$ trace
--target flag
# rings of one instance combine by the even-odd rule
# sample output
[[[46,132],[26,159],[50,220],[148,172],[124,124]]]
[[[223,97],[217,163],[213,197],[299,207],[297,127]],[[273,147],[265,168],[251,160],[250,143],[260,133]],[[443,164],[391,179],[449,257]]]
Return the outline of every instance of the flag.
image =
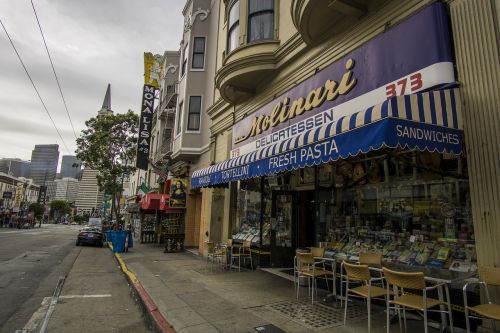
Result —
[[[144,195],[150,192],[150,188],[148,188],[146,184],[144,182],[140,184],[139,191],[141,191],[143,195]]]

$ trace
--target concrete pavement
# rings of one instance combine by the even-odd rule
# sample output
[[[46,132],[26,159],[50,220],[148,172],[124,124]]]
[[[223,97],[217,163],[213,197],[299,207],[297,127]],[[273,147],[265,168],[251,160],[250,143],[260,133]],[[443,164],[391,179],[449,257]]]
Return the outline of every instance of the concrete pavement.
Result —
[[[343,310],[338,303],[319,303],[312,306],[307,296],[307,288],[302,288],[300,300],[295,297],[293,282],[261,270],[252,271],[230,272],[210,267],[204,259],[191,253],[164,254],[162,248],[152,245],[135,244],[131,252],[120,254],[129,270],[133,272],[152,299],[161,313],[177,332],[226,332],[230,333],[245,332],[279,332],[270,330],[278,328],[285,332],[299,333],[306,332],[367,332],[366,312],[364,303],[355,303],[348,308],[348,325],[343,326]],[[372,333],[385,332],[385,315],[383,307],[373,306]],[[409,332],[417,332],[424,331],[421,322],[409,321]],[[394,324],[393,330],[399,330],[398,324]],[[268,330],[258,329],[266,325]]]
[[[133,332],[141,333],[150,331],[147,327],[143,314],[132,298],[125,279],[111,253],[106,248],[88,247],[79,247],[80,252],[74,264],[65,281],[61,296],[49,321],[47,332]]]
[[[79,227],[75,226],[45,225],[40,229],[21,230],[15,229],[0,229],[0,332],[11,333],[20,330],[24,332],[38,332],[43,324],[56,286],[61,276],[66,276],[62,291],[53,312],[48,321],[47,332],[149,332],[149,325],[144,319],[143,313],[132,297],[126,280],[109,250],[105,248],[74,246]]]

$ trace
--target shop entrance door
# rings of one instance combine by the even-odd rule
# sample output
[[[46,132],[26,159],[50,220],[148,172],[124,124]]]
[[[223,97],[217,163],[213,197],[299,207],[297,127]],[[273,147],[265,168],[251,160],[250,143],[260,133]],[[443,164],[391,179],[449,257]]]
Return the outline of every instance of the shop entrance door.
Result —
[[[285,191],[273,191],[272,198],[272,217],[271,240],[271,266],[276,267],[293,267],[294,252],[296,247],[297,237],[297,224],[296,220],[297,212],[297,198],[295,192]]]

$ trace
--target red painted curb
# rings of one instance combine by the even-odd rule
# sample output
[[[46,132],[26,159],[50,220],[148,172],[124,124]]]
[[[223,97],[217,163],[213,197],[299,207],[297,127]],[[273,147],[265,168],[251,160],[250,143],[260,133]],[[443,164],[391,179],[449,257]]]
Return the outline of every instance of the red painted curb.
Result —
[[[126,278],[136,291],[147,310],[147,311],[153,320],[157,328],[163,333],[177,333],[173,327],[164,317],[158,310],[156,305],[150,296],[144,288],[141,283],[132,283],[128,275],[122,270]],[[118,262],[118,259],[115,255],[115,258]]]
[[[164,333],[176,333],[175,329],[168,323],[161,313],[157,310],[151,312],[150,313],[154,320],[158,328]]]
[[[139,295],[148,311],[150,312],[154,311],[158,309],[156,305],[152,299],[143,287],[143,286],[139,284],[135,284],[134,287],[136,290],[138,295]]]

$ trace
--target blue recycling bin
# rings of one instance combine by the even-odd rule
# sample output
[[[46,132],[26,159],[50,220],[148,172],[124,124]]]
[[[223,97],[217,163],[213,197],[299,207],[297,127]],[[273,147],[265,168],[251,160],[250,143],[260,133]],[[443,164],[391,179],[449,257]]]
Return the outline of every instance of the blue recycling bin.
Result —
[[[106,232],[105,230],[105,235],[107,243],[108,242],[112,242],[112,237],[111,230],[107,230]]]
[[[133,235],[131,231],[127,231],[128,237],[127,235],[128,239],[128,248],[132,248],[133,246]]]
[[[124,252],[125,246],[125,241],[127,236],[127,232],[125,231],[112,231],[111,234],[113,248],[113,252],[117,253],[121,253]]]

